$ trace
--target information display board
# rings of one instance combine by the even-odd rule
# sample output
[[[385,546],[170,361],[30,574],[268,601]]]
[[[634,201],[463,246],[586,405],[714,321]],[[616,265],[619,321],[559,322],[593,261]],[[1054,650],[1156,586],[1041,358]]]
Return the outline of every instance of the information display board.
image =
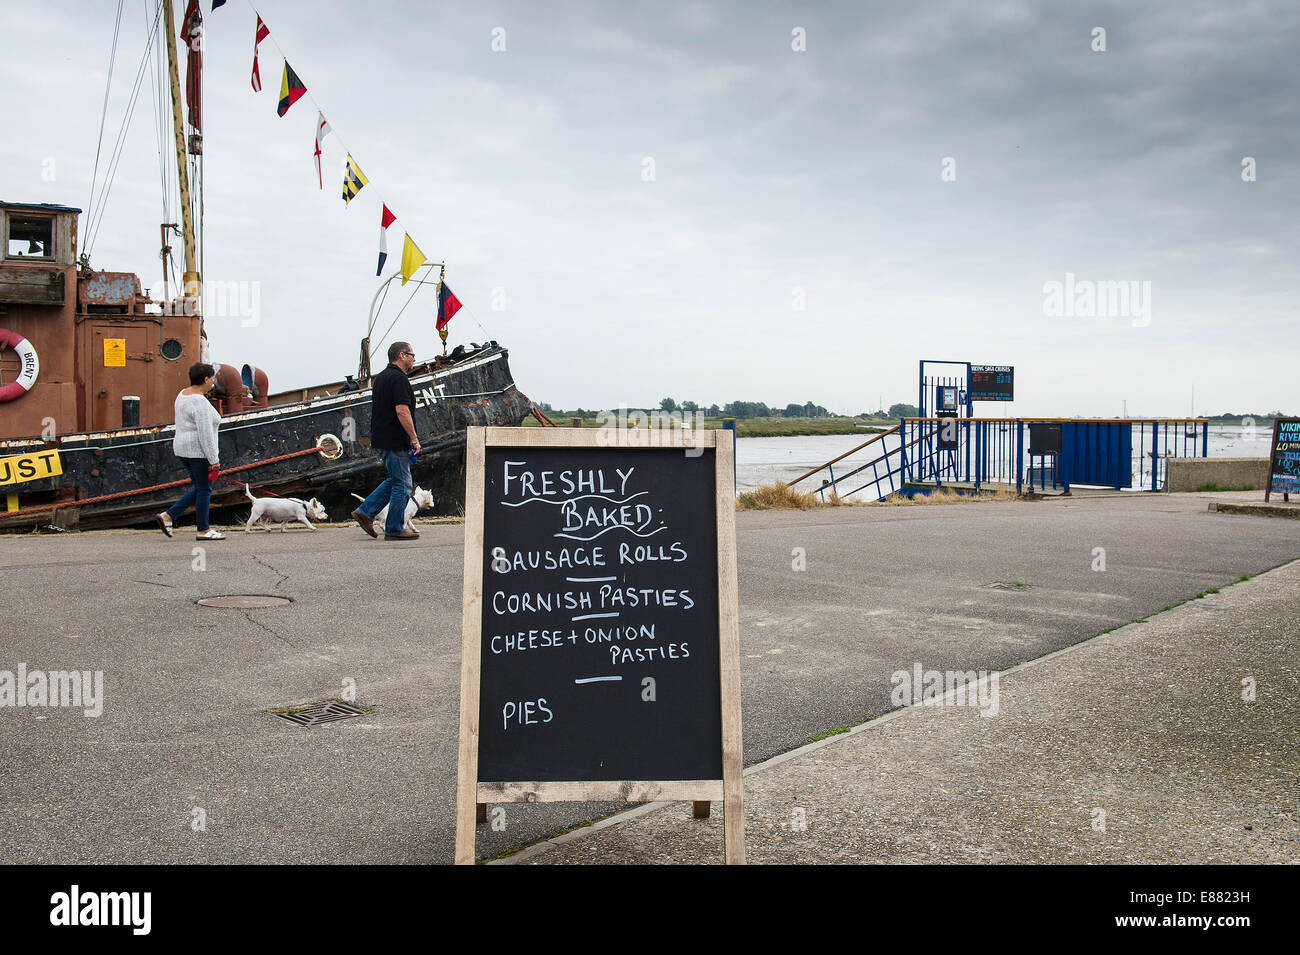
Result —
[[[474,821],[478,805],[511,801],[661,800],[723,801],[727,861],[743,861],[737,600],[734,539],[733,438],[727,431],[694,432],[686,445],[679,430],[651,433],[573,428],[474,428],[468,433],[457,862],[473,862]]]
[[[979,365],[971,364],[970,369],[970,379],[969,400],[974,401],[1014,401],[1014,367],[1001,365]]]
[[[1277,418],[1274,423],[1270,452],[1269,472],[1265,498],[1267,502],[1272,493],[1284,493],[1284,500],[1289,500],[1289,494],[1300,492],[1300,418]]]

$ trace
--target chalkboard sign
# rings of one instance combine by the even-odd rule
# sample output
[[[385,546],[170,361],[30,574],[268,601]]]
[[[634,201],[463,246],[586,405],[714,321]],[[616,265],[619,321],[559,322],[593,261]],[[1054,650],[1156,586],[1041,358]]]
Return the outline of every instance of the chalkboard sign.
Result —
[[[1283,493],[1285,500],[1289,500],[1289,494],[1300,492],[1300,418],[1276,418],[1270,448],[1269,474],[1265,497],[1266,502],[1272,493]]]
[[[1030,455],[1062,454],[1062,424],[1058,422],[1039,422],[1030,424]]]
[[[971,365],[969,397],[970,401],[1014,401],[1014,367],[999,365]]]
[[[457,862],[472,862],[476,808],[490,802],[691,799],[698,807],[723,800],[728,862],[743,860],[743,847],[732,435],[725,431],[474,428],[468,434]]]

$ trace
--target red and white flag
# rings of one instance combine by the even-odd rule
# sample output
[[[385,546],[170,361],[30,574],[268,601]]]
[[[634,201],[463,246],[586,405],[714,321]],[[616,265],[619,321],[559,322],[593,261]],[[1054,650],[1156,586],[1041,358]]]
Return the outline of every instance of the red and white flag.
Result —
[[[257,21],[251,78],[252,89],[256,92],[260,92],[262,88],[258,59],[258,46],[269,34],[269,29],[265,26],[259,14]]]
[[[387,256],[386,235],[387,229],[395,220],[395,216],[391,213],[385,203],[382,207],[381,218],[381,228],[379,236],[379,246],[378,265],[376,275],[380,276]]]
[[[318,111],[318,121],[316,134],[314,156],[318,172],[318,180],[320,183],[320,188],[323,189],[323,181],[321,169],[322,149],[322,142],[325,137],[332,130],[322,113]]]

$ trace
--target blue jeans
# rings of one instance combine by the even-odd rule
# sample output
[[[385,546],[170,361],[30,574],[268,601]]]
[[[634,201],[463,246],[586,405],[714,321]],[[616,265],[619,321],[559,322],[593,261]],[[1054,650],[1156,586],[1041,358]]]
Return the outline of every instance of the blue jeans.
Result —
[[[358,510],[371,520],[387,502],[388,508],[385,524],[385,534],[392,535],[401,533],[405,525],[405,511],[412,489],[410,451],[406,449],[398,451],[385,449],[381,451],[388,477],[361,503]]]
[[[166,513],[176,522],[192,504],[195,508],[197,533],[205,533],[209,528],[209,508],[211,485],[208,477],[209,465],[207,459],[199,458],[178,457],[190,475],[191,487]]]

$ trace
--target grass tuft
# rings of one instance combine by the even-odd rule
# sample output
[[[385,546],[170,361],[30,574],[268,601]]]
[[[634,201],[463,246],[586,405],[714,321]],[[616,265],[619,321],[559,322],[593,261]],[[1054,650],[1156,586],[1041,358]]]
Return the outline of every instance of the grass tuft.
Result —
[[[762,485],[754,490],[741,493],[737,499],[737,510],[806,510],[830,505],[821,501],[815,492],[798,490],[781,483]]]
[[[847,726],[841,726],[824,733],[813,735],[809,737],[809,742],[813,743],[838,735],[850,732],[851,727]]]

